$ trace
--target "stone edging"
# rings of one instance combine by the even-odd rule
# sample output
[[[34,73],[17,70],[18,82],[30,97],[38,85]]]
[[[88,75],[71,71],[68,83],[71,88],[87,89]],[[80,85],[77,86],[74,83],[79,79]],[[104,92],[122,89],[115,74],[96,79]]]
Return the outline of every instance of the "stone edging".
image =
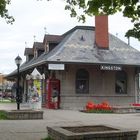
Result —
[[[41,110],[9,110],[11,111],[6,111],[7,117],[7,119],[12,120],[26,120],[39,119],[43,119],[43,113],[45,113]]]

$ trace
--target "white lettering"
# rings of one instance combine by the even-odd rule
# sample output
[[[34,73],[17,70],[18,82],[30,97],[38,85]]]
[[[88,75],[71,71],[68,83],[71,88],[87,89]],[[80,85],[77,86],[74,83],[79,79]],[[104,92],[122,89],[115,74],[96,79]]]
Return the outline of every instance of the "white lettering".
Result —
[[[117,71],[121,71],[122,69],[122,67],[121,66],[109,65],[101,65],[100,68],[102,70],[107,70],[114,71],[112,70]]]

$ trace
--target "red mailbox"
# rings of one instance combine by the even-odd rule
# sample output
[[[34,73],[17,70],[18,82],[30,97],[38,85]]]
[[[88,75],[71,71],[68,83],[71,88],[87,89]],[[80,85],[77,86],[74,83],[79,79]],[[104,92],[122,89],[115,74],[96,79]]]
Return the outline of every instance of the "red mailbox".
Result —
[[[56,79],[48,79],[47,82],[46,89],[47,93],[46,100],[47,104],[46,102],[46,107],[50,109],[56,109],[60,108],[60,80]]]

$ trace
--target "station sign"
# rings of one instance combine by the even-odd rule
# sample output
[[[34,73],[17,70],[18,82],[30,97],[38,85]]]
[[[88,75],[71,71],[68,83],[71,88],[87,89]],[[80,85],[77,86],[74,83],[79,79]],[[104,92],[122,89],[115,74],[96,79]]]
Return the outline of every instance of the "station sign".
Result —
[[[51,70],[64,70],[65,68],[64,64],[48,64],[48,69]]]
[[[122,67],[117,65],[101,65],[100,68],[100,70],[104,70],[113,71],[121,71],[122,69]]]

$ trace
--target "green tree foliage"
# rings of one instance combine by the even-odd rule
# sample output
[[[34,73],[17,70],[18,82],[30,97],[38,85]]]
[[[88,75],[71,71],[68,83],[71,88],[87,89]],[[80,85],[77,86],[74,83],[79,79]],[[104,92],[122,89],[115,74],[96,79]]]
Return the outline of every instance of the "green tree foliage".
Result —
[[[140,0],[62,0],[66,3],[65,10],[69,10],[70,12],[70,16],[73,17],[78,17],[76,18],[80,21],[82,20],[84,23],[86,19],[86,15],[92,16],[95,15],[112,15],[118,12],[122,12],[124,17],[127,17],[131,19],[131,21],[133,24],[134,25],[132,29],[128,30],[127,34],[126,32],[126,37],[134,37],[140,40],[140,4]],[[14,22],[14,18],[11,16],[9,16],[8,11],[6,7],[10,2],[12,0],[0,0],[0,15],[1,17],[6,19],[7,23],[12,23]],[[50,0],[45,0],[48,1],[52,1]],[[80,13],[79,11],[80,9]]]
[[[125,36],[128,37],[132,37],[137,38],[140,42],[140,22],[136,22],[138,23],[134,23],[134,25],[133,29],[128,30]]]
[[[70,12],[71,17],[78,17],[76,18],[80,21],[81,19],[84,23],[86,19],[85,16],[86,15],[92,16],[95,15],[112,15],[118,12],[122,12],[124,17],[127,17],[132,20],[130,21],[133,22],[134,27],[131,29],[126,33],[126,37],[134,37],[140,40],[140,19],[139,21],[140,15],[140,4],[139,0],[62,0],[66,2],[65,10],[69,10]],[[47,0],[49,1],[51,0]],[[80,9],[80,13],[79,11]]]
[[[3,19],[4,17],[7,23],[11,23],[11,25],[14,21],[14,19],[11,15],[10,17],[6,6],[10,4],[10,0],[0,0],[0,15]]]

